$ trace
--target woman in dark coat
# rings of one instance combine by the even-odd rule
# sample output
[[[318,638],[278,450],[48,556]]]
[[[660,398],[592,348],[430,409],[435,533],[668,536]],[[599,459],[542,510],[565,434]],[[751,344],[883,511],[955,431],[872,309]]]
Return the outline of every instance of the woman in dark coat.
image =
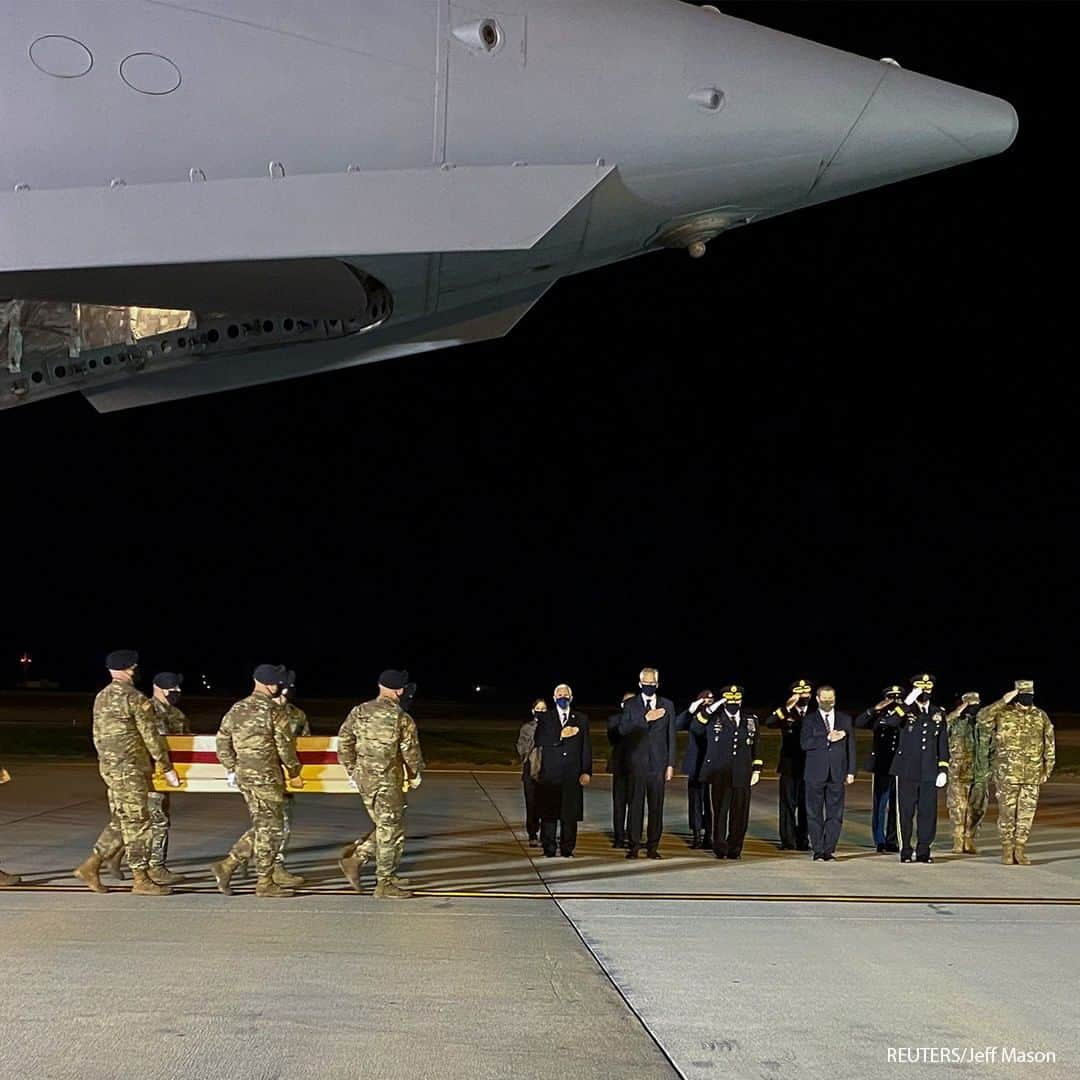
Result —
[[[558,827],[558,852],[564,857],[572,857],[576,844],[578,823],[583,819],[583,787],[590,783],[592,771],[592,754],[587,715],[571,708],[572,692],[566,684],[555,687],[555,707],[540,715],[535,734],[535,745],[541,749],[541,768],[536,791],[536,806],[540,821],[541,842],[546,856],[553,857],[556,853],[556,831]]]
[[[540,698],[533,702],[530,718],[521,727],[516,746],[517,751],[522,764],[522,776],[523,790],[526,812],[525,823],[530,847],[539,847],[539,817],[536,806],[536,780],[531,776],[529,758],[535,744],[535,737],[538,721],[547,711],[546,699]]]

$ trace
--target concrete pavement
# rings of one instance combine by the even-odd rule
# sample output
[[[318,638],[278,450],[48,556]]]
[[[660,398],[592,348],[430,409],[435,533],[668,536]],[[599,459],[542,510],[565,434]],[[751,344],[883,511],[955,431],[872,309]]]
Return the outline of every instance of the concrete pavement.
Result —
[[[121,1075],[254,1077],[897,1077],[921,1067],[889,1060],[890,1049],[991,1047],[1056,1053],[1056,1063],[1018,1065],[973,1063],[925,1067],[970,1076],[1075,1076],[1080,1068],[1080,1009],[1076,978],[1080,913],[1080,787],[1064,784],[1045,788],[1027,868],[998,865],[991,820],[980,857],[939,856],[932,866],[901,866],[868,843],[869,784],[853,786],[838,863],[822,864],[775,848],[775,784],[755,788],[750,841],[741,862],[723,862],[685,847],[685,791],[677,781],[669,789],[664,860],[630,862],[609,846],[609,799],[602,777],[590,791],[576,859],[545,859],[522,843],[520,783],[512,773],[430,773],[410,799],[406,871],[423,894],[410,902],[378,902],[349,891],[334,867],[338,847],[368,827],[358,798],[300,795],[290,867],[311,878],[311,890],[284,902],[218,895],[206,869],[245,827],[240,797],[176,795],[170,864],[193,877],[191,888],[162,899],[90,895],[70,874],[105,821],[104,792],[93,766],[13,763],[14,783],[0,790],[0,864],[26,876],[27,887],[0,892],[0,1075],[97,1078]]]

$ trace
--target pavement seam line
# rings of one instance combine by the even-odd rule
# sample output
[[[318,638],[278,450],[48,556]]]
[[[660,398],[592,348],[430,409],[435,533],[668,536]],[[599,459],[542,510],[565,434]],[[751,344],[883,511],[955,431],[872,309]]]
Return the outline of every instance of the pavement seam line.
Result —
[[[540,871],[534,860],[514,829],[510,824],[492,796],[474,773],[473,779],[530,863],[542,887],[608,982],[666,1061],[676,1076],[684,1080],[688,1079],[664,1044],[624,992],[561,903]]]

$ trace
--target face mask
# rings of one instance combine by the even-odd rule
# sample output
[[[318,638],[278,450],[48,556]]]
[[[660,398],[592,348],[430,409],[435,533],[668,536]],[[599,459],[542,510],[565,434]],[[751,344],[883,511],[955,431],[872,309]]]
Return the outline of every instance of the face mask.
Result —
[[[725,710],[729,715],[733,715],[739,712],[740,704],[736,702],[727,702],[725,705]]]
[[[658,685],[641,684],[640,687],[643,695],[650,697],[655,695],[658,689]]]
[[[568,709],[572,700],[568,697],[563,696],[555,699],[556,705],[561,709]]]
[[[930,696],[929,692],[924,691],[919,694],[917,699],[920,704],[927,704],[930,700]]]
[[[810,699],[810,695],[800,695],[797,701],[797,705],[801,708],[806,708],[808,705]]]
[[[830,700],[819,700],[819,709],[824,712],[829,712],[833,710],[835,702]]]
[[[1023,694],[1018,694],[1015,700],[1022,705],[1029,706],[1033,705],[1033,701],[1034,697],[1033,693],[1021,693]]]
[[[166,692],[165,697],[168,704],[175,707],[181,699],[181,693],[175,690]]]

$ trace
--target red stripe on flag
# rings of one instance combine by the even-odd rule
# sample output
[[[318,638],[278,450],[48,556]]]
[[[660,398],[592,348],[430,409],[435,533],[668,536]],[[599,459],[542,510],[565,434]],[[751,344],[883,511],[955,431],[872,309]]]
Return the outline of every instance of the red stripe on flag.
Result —
[[[173,762],[181,763],[219,764],[219,759],[214,751],[192,750],[172,750],[170,755]],[[338,758],[336,753],[332,751],[300,751],[297,756],[303,765],[338,765]]]

